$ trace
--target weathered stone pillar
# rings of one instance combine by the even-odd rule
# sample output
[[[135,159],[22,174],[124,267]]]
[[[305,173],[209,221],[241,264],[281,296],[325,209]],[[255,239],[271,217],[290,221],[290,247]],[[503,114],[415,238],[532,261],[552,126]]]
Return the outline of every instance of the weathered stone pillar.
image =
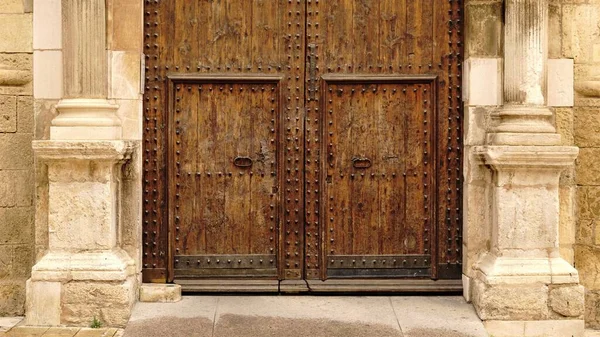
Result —
[[[62,0],[63,24],[63,37],[64,97],[56,107],[60,114],[52,121],[51,134],[51,139],[121,139],[121,122],[116,114],[118,106],[108,101],[108,67],[106,41],[106,6],[104,0]]]
[[[493,170],[491,241],[490,251],[476,263],[472,291],[472,300],[479,315],[485,321],[490,333],[496,336],[583,336],[583,287],[579,285],[578,272],[559,255],[558,229],[559,219],[559,178],[562,171],[573,163],[578,153],[577,147],[560,146],[560,137],[552,123],[552,113],[546,106],[548,0],[505,0],[504,106],[492,116],[495,123],[487,136],[487,145],[476,149],[483,163]]]
[[[504,79],[504,107],[492,115],[495,123],[494,129],[487,137],[488,143],[498,145],[559,145],[560,137],[552,123],[552,112],[546,107],[547,95],[548,13],[548,0],[506,0],[505,10]]]
[[[48,166],[48,250],[32,269],[32,275],[27,285],[27,325],[68,325],[89,326],[95,317],[106,326],[122,326],[126,323],[135,300],[138,282],[133,259],[120,247],[121,227],[119,223],[121,207],[121,165],[131,157],[132,143],[122,140],[121,122],[116,113],[119,106],[108,100],[108,68],[106,44],[106,0],[62,0],[64,87],[65,96],[57,105],[58,115],[51,123],[50,140],[36,141],[32,144],[37,158]]]

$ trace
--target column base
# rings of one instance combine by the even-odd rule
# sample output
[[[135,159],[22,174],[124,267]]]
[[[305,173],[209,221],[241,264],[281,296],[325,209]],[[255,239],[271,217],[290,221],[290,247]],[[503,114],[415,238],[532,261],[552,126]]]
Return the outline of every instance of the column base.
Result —
[[[105,326],[116,327],[123,327],[127,323],[137,296],[138,282],[135,271],[134,262],[124,251],[117,249],[109,251],[72,253],[66,252],[50,252],[39,261],[32,269],[32,276],[27,282],[26,324],[34,326],[40,325],[47,326],[67,325],[72,326],[89,326],[95,318]]]
[[[122,134],[122,128],[121,121],[116,114],[119,106],[105,99],[93,99],[81,98],[79,99],[64,99],[59,102],[56,107],[59,113],[57,117],[52,120],[52,124],[50,128],[50,138],[54,140],[117,140],[121,138]]]
[[[487,254],[477,263],[476,267],[479,273],[478,278],[488,284],[516,284],[533,283],[556,284],[579,284],[579,279],[577,270],[561,257],[547,258],[497,257],[492,254]]]
[[[489,254],[482,258],[476,266],[476,276],[472,281],[471,298],[479,317],[486,321],[521,321],[534,320],[538,321],[565,320],[567,325],[569,321],[583,319],[584,309],[584,288],[580,285],[577,271],[562,258],[517,258],[497,257]]]

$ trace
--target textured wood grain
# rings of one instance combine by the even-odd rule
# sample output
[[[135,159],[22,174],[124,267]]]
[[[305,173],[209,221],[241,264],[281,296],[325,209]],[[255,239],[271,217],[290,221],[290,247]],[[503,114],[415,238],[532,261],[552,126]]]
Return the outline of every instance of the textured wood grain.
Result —
[[[325,279],[329,277],[385,277],[460,278],[461,264],[462,109],[460,96],[462,6],[460,1],[408,0],[321,0],[317,1],[247,0],[167,0],[145,3],[146,85],[144,99],[144,273],[146,281],[165,281],[169,267],[181,278],[251,277],[289,279]],[[412,254],[427,256],[428,267],[411,274],[408,268],[336,268],[336,273],[328,275],[328,256],[404,256]],[[193,268],[176,265],[174,256],[200,256],[270,254],[274,255],[272,268]],[[252,167],[242,168],[232,164],[236,157],[252,158]],[[371,167],[355,168],[352,159],[370,159]],[[181,86],[181,101],[170,97],[169,80],[174,94],[178,82]],[[275,77],[257,79],[256,75],[271,75]],[[177,125],[177,105],[182,114]]]

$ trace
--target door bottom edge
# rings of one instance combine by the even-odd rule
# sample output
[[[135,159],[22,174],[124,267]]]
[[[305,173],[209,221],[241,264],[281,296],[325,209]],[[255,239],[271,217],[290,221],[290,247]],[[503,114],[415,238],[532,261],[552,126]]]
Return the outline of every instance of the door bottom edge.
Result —
[[[308,286],[311,292],[343,292],[356,293],[354,292],[386,293],[390,292],[395,293],[454,293],[463,292],[462,280],[434,280],[424,279],[420,280],[394,279],[329,279],[324,281],[318,280],[307,280]]]
[[[462,280],[434,280],[422,279],[418,280],[396,279],[329,279],[324,281],[320,280],[274,280],[222,279],[176,279],[174,282],[182,287],[182,292],[195,293],[268,293],[301,294],[318,293],[422,293],[459,293],[463,291]]]
[[[173,282],[181,286],[183,292],[200,293],[214,293],[218,292],[227,293],[275,293],[279,292],[279,280],[259,280],[237,279],[175,279]]]

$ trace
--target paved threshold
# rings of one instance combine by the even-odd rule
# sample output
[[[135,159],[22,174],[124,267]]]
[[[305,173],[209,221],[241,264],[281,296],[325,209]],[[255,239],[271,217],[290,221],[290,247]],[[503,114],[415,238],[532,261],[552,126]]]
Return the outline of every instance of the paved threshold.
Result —
[[[0,318],[0,337],[171,337],[268,337],[420,337],[489,337],[471,305],[465,302],[462,297],[433,297],[345,296],[184,296],[182,301],[175,303],[137,303],[130,321],[125,330],[109,328],[94,329],[86,328],[33,327],[19,326],[22,317]],[[586,337],[600,337],[600,331],[587,330]]]
[[[289,337],[356,337],[360,336],[377,337],[488,337],[485,329],[471,305],[465,302],[461,296],[441,297],[337,296],[184,296],[182,301],[175,303],[137,303],[130,321],[125,330],[124,337],[150,337],[181,336],[216,337],[264,337],[268,336]]]

